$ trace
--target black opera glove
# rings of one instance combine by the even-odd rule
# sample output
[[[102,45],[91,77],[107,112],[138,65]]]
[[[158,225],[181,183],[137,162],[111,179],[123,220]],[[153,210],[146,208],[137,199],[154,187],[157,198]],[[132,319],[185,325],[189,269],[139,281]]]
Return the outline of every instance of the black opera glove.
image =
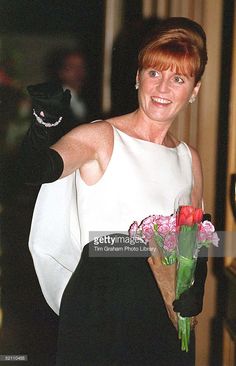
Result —
[[[70,106],[71,94],[68,89],[64,91],[62,87],[59,83],[51,82],[42,83],[28,86],[27,90],[32,100],[33,115],[38,123],[47,127],[55,127],[70,115]]]
[[[179,299],[173,301],[173,310],[178,313],[183,317],[190,317],[197,316],[202,310],[203,306],[204,290],[205,282],[207,274],[207,262],[208,258],[207,253],[207,248],[201,248],[199,252],[199,256],[197,260],[194,278],[194,284],[187,290],[180,295]]]
[[[70,103],[71,95],[69,90],[64,91],[59,83],[51,82],[50,82],[27,86],[27,90],[32,100],[33,117],[34,117],[30,128],[24,140],[24,145],[27,149],[28,153],[32,150],[41,150],[51,146],[56,142],[70,130],[75,126],[71,124],[71,118]]]
[[[35,184],[39,184],[51,182],[57,180],[61,175],[63,171],[64,165],[62,158],[56,151],[49,147],[57,142],[62,136],[72,128],[70,121],[70,100],[71,96],[69,90],[64,91],[60,84],[50,82],[29,86],[27,88],[28,92],[32,99],[32,104],[34,119],[22,142],[17,165],[19,173],[24,183]]]

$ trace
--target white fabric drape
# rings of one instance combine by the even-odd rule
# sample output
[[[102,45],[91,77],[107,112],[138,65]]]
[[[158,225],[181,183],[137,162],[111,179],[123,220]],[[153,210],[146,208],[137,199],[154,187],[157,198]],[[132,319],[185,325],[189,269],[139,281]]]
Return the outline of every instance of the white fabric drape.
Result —
[[[80,242],[80,235],[78,215],[77,216],[76,184],[75,173],[69,176],[52,183],[42,185],[36,203],[32,221],[29,242],[30,251],[32,255],[35,268],[41,288],[46,300],[55,313],[59,314],[59,310],[62,294],[69,280],[79,261],[82,249]]]

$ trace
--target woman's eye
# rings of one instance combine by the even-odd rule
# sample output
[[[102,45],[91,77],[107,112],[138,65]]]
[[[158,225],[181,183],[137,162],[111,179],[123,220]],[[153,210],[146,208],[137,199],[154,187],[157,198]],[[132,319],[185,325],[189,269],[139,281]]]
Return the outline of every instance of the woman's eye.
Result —
[[[149,73],[150,77],[151,77],[155,78],[160,76],[160,73],[158,71],[154,70],[150,70]]]
[[[184,83],[184,79],[181,77],[177,75],[174,77],[174,81],[179,84],[183,84]]]

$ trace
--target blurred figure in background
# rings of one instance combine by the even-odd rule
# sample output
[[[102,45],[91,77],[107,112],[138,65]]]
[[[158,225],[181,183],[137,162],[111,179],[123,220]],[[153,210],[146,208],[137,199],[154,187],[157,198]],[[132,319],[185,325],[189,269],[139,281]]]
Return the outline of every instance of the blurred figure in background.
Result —
[[[76,48],[74,49],[62,49],[54,51],[52,55],[48,59],[46,67],[47,71],[47,76],[49,80],[58,82],[62,85],[63,89],[69,89],[71,93],[71,103],[70,103],[72,115],[72,120],[75,121],[75,126],[89,121],[89,109],[86,100],[86,92],[88,71],[87,70],[87,63],[85,53],[80,49]]]

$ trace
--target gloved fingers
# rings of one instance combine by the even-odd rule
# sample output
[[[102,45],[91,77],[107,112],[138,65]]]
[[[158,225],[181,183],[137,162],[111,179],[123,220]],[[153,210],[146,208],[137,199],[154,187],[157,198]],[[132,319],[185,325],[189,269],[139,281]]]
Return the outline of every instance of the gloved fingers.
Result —
[[[182,312],[182,311],[185,306],[184,302],[180,299],[176,300],[174,300],[172,304],[173,306],[173,310],[178,313]]]
[[[193,307],[192,309],[186,308],[181,308],[177,311],[174,307],[174,310],[175,312],[180,314],[183,317],[191,317],[196,316],[201,313],[202,309],[201,307]]]
[[[181,316],[184,317],[189,317],[189,318],[197,316],[202,311],[195,311],[195,309],[191,310],[193,311],[186,310],[185,312],[184,310],[181,312],[180,313]]]
[[[202,310],[202,303],[201,299],[197,298],[186,299],[180,298],[182,299],[174,300],[173,305],[173,310],[178,313],[180,313],[181,316],[186,317],[190,317],[198,315]]]
[[[56,104],[56,102],[59,106],[62,102],[63,105],[68,105],[70,104],[71,94],[69,90],[67,88],[64,92],[63,89],[61,89],[57,91],[56,90],[54,94],[50,95],[42,94],[34,95],[34,93],[30,94],[30,91],[29,94],[31,97],[33,104],[43,103],[44,104]]]
[[[64,92],[62,87],[57,84],[53,83],[42,83],[44,84],[29,85],[27,89],[32,99],[32,105],[33,113],[37,121],[41,124],[48,123],[53,124],[60,120],[64,119],[70,112],[70,105],[71,93],[67,88]]]
[[[71,96],[69,89],[68,91],[67,89],[64,93],[56,94],[55,95],[50,97],[51,98],[46,98],[32,97],[32,104],[34,109],[37,110],[41,110],[48,111],[50,114],[50,111],[57,114],[60,114],[60,112],[63,112],[69,108]]]
[[[50,83],[45,83],[27,86],[27,90],[32,100],[33,107],[38,109],[42,109],[42,106],[46,108],[49,107],[54,108],[58,108],[60,111],[64,108],[69,108],[71,96],[70,90],[66,89],[65,92],[60,84],[52,82],[48,82]]]
[[[61,85],[59,83],[55,82],[44,82],[46,83],[42,83],[31,85],[28,86],[27,89],[28,92],[31,97],[46,98],[50,98],[58,93],[61,94],[63,93],[63,89]]]
[[[204,213],[203,215],[202,222],[206,220],[211,222],[211,214],[208,213]]]

